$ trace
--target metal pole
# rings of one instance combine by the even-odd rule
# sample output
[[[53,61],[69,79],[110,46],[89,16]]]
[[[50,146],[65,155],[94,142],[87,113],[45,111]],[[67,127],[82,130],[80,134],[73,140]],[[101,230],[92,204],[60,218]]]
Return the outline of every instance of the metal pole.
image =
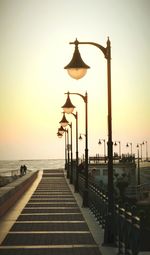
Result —
[[[69,129],[67,129],[67,146],[68,158],[67,171],[67,178],[69,178],[69,166],[70,162],[69,149]]]
[[[65,170],[67,170],[67,142],[66,131],[65,134]]]
[[[111,52],[110,41],[108,38],[107,45],[107,74],[108,94],[108,144],[107,142],[108,148],[108,213],[106,217],[106,221],[104,233],[104,245],[110,244],[114,244],[114,197],[113,178],[113,151],[112,132],[112,117],[111,98]]]
[[[146,142],[146,159],[148,162],[148,145],[146,140],[145,144]]]
[[[138,150],[138,180],[137,184],[140,185],[140,169],[139,156],[139,147]]]
[[[143,143],[142,144],[146,146],[145,152],[146,156],[145,154],[145,160],[148,161],[148,148],[147,141],[143,141]]]
[[[104,154],[105,164],[106,162],[106,146],[105,139],[103,140],[104,142]]]
[[[83,197],[83,207],[88,207],[88,96],[86,91],[85,96],[85,187]]]
[[[71,133],[70,131],[71,143],[70,147],[71,155],[71,167],[70,180],[70,184],[74,183],[73,182],[73,161],[72,148],[72,123],[70,123],[69,127],[70,125],[70,129]]]
[[[131,157],[132,155],[132,143],[130,143],[131,147]]]
[[[142,160],[142,143],[140,144],[141,148],[141,162]]]
[[[75,116],[76,120],[76,173],[75,188],[75,192],[78,192],[79,191],[78,182],[78,174],[79,176],[78,169],[78,162],[79,164],[78,159],[78,113],[77,111]]]
[[[85,185],[83,195],[83,207],[87,207],[88,205],[88,95],[86,91],[85,96],[81,95],[83,94],[77,93],[72,93],[72,92],[68,94],[72,95],[76,95],[81,96],[85,103]]]
[[[119,140],[119,155],[121,159],[121,142]]]

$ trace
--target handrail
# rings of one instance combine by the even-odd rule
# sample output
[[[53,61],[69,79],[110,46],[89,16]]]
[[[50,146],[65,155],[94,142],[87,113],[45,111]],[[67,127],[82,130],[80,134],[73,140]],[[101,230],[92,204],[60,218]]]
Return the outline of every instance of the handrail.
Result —
[[[142,249],[149,250],[149,246],[148,242],[142,246],[141,243],[145,242],[144,241],[145,235],[141,235],[143,227],[143,221],[139,213],[136,208],[126,203],[123,207],[120,203],[115,203],[114,213],[115,225],[114,231],[115,241],[116,246],[117,244],[118,250],[118,254],[124,254],[122,255],[129,254],[134,255],[134,254],[138,255],[139,251],[144,251],[140,249]],[[89,197],[89,208],[94,215],[101,226],[103,228],[105,228],[105,221],[108,211],[108,200],[107,193],[102,190],[100,186],[101,185],[96,184],[93,180],[89,178],[89,182],[88,186],[89,192],[88,191]],[[79,191],[82,197],[82,192],[84,183],[84,179],[85,179],[83,174],[79,174]],[[150,229],[149,231],[149,236],[150,234]],[[145,248],[140,248],[143,247]]]

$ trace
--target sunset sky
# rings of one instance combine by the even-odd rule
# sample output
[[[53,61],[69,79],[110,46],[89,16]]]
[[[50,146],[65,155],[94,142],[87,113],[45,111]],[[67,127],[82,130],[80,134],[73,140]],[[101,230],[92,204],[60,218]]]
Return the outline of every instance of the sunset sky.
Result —
[[[150,157],[150,28],[150,0],[24,0],[0,0],[0,119],[0,159],[31,159],[64,158],[64,137],[60,139],[56,135],[62,115],[62,106],[66,100],[65,92],[69,91],[84,94],[88,91],[89,155],[103,154],[103,146],[98,145],[99,138],[107,140],[107,63],[102,52],[95,47],[88,45],[80,45],[79,47],[82,58],[90,67],[85,77],[77,81],[72,79],[64,68],[71,60],[75,46],[68,43],[78,38],[79,41],[91,41],[99,43],[105,47],[108,35],[111,41],[112,53],[112,113],[113,141],[121,141],[122,153],[130,152],[130,148],[126,148],[126,142],[133,142],[133,152],[137,153],[136,144],[147,140]],[[71,96],[72,103],[76,106],[79,116],[79,133],[85,133],[85,121],[84,102],[80,97]],[[73,124],[73,153],[75,158],[75,118],[71,116],[66,116]],[[83,138],[79,143],[79,155],[83,156],[85,143]],[[113,152],[118,152],[119,147],[115,147]],[[144,158],[146,146],[144,144],[143,151]]]

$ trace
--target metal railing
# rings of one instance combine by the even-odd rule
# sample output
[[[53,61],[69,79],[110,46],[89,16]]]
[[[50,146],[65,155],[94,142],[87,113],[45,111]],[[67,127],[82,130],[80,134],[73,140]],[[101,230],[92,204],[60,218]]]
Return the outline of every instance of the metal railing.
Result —
[[[136,206],[129,206],[129,204],[122,205],[116,202],[114,210],[114,228],[115,244],[118,249],[118,255],[138,255],[140,251],[150,251],[150,229],[145,229],[145,222],[143,217],[135,207]],[[92,212],[103,229],[105,228],[105,220],[107,215],[108,205],[108,200],[106,192],[100,188],[101,187],[91,179],[89,179],[88,189],[89,203],[89,207]],[[83,174],[79,174],[79,192],[83,197],[85,179]]]
[[[14,170],[10,170],[4,171],[0,171],[0,175],[1,177],[6,176],[16,176],[20,174],[20,170],[18,169]]]
[[[150,206],[149,211],[141,212],[140,213],[140,209],[135,207],[131,202],[130,206],[127,202],[125,205],[115,199],[114,212],[114,234],[115,244],[118,250],[118,255],[138,255],[140,251],[142,252],[146,251],[150,251],[150,218],[146,217],[150,214]],[[108,202],[107,191],[98,184],[89,176],[88,187],[88,194],[89,200],[88,198],[89,203],[88,204],[89,208],[96,218],[99,223],[104,230],[106,218],[108,214]],[[85,187],[85,178],[84,173],[79,173],[78,183],[80,196],[81,194],[82,198],[84,193]],[[73,176],[73,184],[75,184],[76,178],[75,169],[74,165]]]

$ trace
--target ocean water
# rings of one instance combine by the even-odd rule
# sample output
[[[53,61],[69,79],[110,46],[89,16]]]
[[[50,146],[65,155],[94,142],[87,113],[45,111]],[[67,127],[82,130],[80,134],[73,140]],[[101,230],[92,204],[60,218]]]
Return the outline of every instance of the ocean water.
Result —
[[[3,172],[8,172],[14,170],[19,170],[21,165],[26,165],[28,170],[35,171],[37,170],[50,169],[64,168],[65,159],[42,159],[40,160],[0,160],[0,173]]]

